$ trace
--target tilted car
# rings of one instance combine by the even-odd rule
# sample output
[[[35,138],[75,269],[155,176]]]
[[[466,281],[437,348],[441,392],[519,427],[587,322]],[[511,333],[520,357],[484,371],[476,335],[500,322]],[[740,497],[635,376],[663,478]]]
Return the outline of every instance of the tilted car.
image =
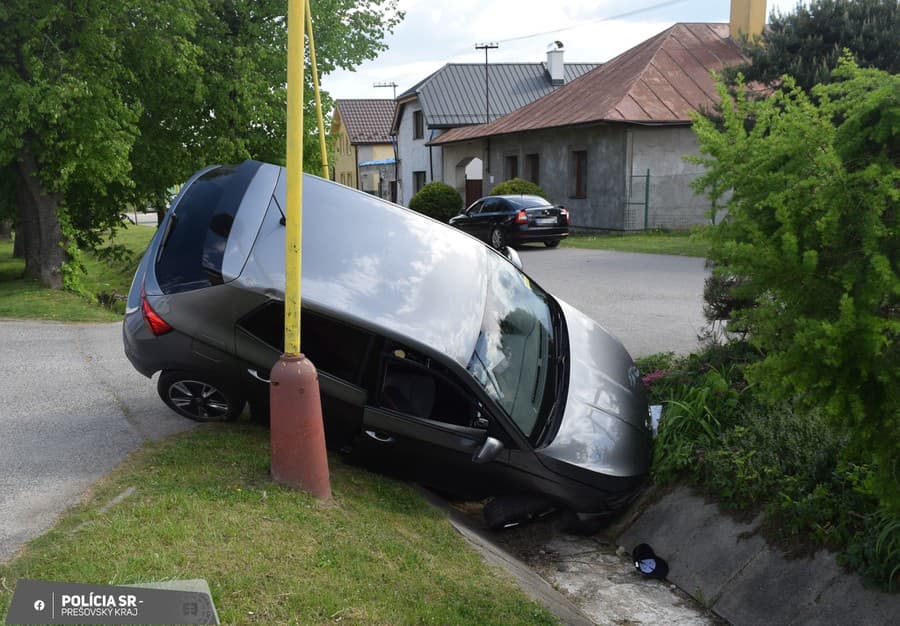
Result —
[[[569,508],[585,519],[617,509],[631,500],[650,464],[651,436],[646,395],[638,372],[624,347],[593,320],[547,293],[503,255],[455,229],[407,209],[308,174],[304,177],[301,348],[318,368],[327,443],[365,460],[403,468],[419,481],[467,497],[499,496],[485,510],[490,526],[501,526],[548,504]],[[175,200],[141,261],[129,294],[123,329],[125,352],[136,370],[149,377],[159,372],[158,390],[163,402],[185,417],[203,421],[236,419],[248,401],[255,412],[267,411],[268,373],[283,351],[285,228],[285,172],[281,167],[248,160],[238,166],[206,168],[189,180]]]
[[[532,242],[542,242],[548,247],[557,247],[560,241],[569,235],[569,212],[561,206],[551,204],[545,199],[536,195],[500,195],[484,197],[476,201],[462,213],[450,219],[450,224],[490,244],[497,249],[501,249],[508,245]]]

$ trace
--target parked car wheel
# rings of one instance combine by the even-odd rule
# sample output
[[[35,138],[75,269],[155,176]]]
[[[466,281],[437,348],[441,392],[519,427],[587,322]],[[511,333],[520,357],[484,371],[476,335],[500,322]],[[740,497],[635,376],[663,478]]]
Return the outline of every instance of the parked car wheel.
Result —
[[[490,238],[491,244],[495,249],[500,250],[504,248],[506,244],[506,240],[505,236],[503,232],[500,228],[495,228],[491,232]]]
[[[542,243],[548,248],[554,248],[559,246],[560,244],[560,240],[556,239],[554,240],[546,240]]]
[[[167,371],[160,374],[157,390],[162,400],[171,408],[182,416],[201,422],[231,421],[237,418],[243,410],[246,400],[226,385],[206,375],[198,375],[187,372]]]
[[[488,528],[492,530],[497,530],[514,527],[541,517],[553,511],[556,506],[549,499],[537,496],[501,496],[493,499],[483,508],[483,515]]]

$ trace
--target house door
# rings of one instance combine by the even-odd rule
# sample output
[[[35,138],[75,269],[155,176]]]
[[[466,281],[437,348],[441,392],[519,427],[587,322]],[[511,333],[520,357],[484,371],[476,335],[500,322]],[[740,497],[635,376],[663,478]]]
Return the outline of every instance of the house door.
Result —
[[[481,179],[466,179],[465,198],[465,207],[468,207],[480,198],[482,197],[482,192],[483,188]]]

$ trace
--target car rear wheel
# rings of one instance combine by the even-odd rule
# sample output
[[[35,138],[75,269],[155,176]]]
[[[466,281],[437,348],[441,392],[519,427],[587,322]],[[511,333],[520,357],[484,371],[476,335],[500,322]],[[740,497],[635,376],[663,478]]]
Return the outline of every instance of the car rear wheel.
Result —
[[[549,499],[539,496],[501,496],[495,498],[486,504],[483,510],[483,514],[487,527],[492,530],[498,530],[515,527],[546,515],[555,510],[555,504]]]
[[[550,248],[554,248],[560,246],[560,242],[559,238],[554,240],[546,240],[543,242],[546,247]]]
[[[167,371],[161,374],[157,386],[157,390],[162,400],[176,412],[185,417],[201,422],[231,421],[237,418],[243,410],[246,400],[227,385],[220,381],[207,375],[199,375],[187,372]]]
[[[498,250],[502,250],[506,244],[506,239],[502,229],[496,227],[491,231],[490,238],[491,246]]]

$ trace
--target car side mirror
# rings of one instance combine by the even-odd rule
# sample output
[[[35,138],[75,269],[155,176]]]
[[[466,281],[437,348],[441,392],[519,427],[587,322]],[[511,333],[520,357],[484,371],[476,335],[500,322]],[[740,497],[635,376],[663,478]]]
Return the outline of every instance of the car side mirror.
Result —
[[[519,255],[512,247],[506,246],[502,251],[505,257],[514,265],[519,269],[522,270],[524,269],[524,265]]]
[[[482,445],[474,455],[472,460],[475,463],[483,464],[494,460],[504,448],[503,443],[497,439],[492,437],[487,437]]]

